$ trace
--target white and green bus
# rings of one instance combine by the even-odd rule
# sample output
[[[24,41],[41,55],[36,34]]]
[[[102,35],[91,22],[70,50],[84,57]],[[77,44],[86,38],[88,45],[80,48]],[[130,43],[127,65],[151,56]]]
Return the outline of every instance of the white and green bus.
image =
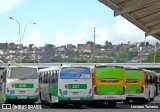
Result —
[[[49,102],[51,106],[55,104],[56,103],[61,103],[72,104],[77,107],[82,107],[82,104],[86,102],[91,102],[92,100],[92,76],[91,69],[88,67],[84,67],[66,66],[60,66],[58,67],[54,67],[42,69],[39,70],[40,78],[40,99],[42,103],[47,102]]]
[[[39,97],[39,82],[38,69],[37,67],[21,66],[9,66],[7,69],[3,70],[2,85],[2,98],[5,103],[17,103],[17,102],[32,103],[32,104],[37,101],[38,101]]]

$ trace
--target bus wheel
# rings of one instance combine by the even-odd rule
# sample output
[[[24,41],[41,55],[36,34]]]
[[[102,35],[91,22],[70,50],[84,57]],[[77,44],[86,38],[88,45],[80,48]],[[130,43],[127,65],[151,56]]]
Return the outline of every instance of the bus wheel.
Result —
[[[112,102],[108,102],[109,107],[113,107],[112,108],[116,107],[117,103],[116,101],[110,101]]]
[[[131,102],[129,100],[125,100],[124,99],[123,104],[129,104]]]
[[[42,102],[40,103],[45,104],[45,101],[43,100],[40,101]]]
[[[77,108],[82,108],[82,104],[75,104],[73,105]]]
[[[156,97],[155,91],[154,94],[153,98],[150,99],[150,101],[154,101],[155,95]]]
[[[127,103],[126,99],[124,102],[123,100],[123,104],[127,104]]]
[[[7,100],[3,102],[6,104],[10,104],[10,102],[8,102]]]
[[[53,106],[51,94],[49,95],[50,97],[50,102],[49,103],[51,107]]]

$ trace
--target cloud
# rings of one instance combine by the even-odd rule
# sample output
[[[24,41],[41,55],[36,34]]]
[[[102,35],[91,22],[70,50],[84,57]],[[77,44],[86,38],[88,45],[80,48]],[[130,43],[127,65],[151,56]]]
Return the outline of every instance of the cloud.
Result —
[[[144,42],[145,38],[145,33],[137,27],[125,19],[121,17],[117,17],[114,24],[111,26],[107,26],[100,24],[100,22],[96,22],[92,20],[90,21],[87,19],[79,19],[82,21],[78,21],[80,25],[84,27],[84,29],[81,28],[82,31],[77,32],[77,34],[73,35],[64,34],[63,32],[56,33],[55,36],[54,42],[56,46],[62,45],[71,44],[71,43],[75,45],[79,44],[83,44],[87,42],[88,41],[93,41],[94,39],[93,27],[96,23],[96,30],[95,35],[96,33],[96,37],[95,41],[97,45],[98,44],[104,45],[106,40],[112,42],[112,44],[115,44],[128,43],[129,40],[131,43],[140,42]],[[147,36],[149,37],[146,37],[146,41],[149,41],[150,43],[154,43],[158,40],[151,36]],[[87,29],[90,29],[90,31],[85,29],[87,26]]]
[[[29,46],[29,44],[34,44],[36,46],[44,46],[45,45],[45,41],[50,41],[45,38],[45,36],[40,32],[42,31],[40,31],[36,28],[34,29],[33,29],[30,35],[26,37],[24,37],[24,39],[23,43],[25,46]]]
[[[88,21],[88,19],[86,23],[83,21],[79,22],[84,28],[84,30],[81,26],[81,30],[77,31],[78,30],[73,30],[74,33],[70,32],[72,33],[67,34],[62,32],[58,32],[53,35],[48,36],[44,36],[41,31],[36,28],[32,30],[31,34],[28,36],[24,37],[24,42],[22,43],[26,46],[30,45],[28,44],[33,44],[36,46],[43,46],[46,44],[53,44],[57,46],[59,46],[69,44],[77,45],[78,44],[84,44],[88,41],[93,41],[94,39],[93,24],[95,23],[92,21]],[[144,32],[131,23],[124,19],[119,17],[117,18],[116,18],[115,22],[111,27],[103,25],[103,27],[96,26],[96,37],[95,41],[97,45],[98,44],[104,45],[106,40],[112,42],[112,44],[116,44],[127,43],[129,40],[131,43],[140,42],[144,42],[145,37]],[[158,40],[151,36],[149,36],[145,39],[148,41],[153,44],[154,43]],[[90,30],[86,30],[86,27],[87,25],[87,29],[91,29]],[[85,23],[85,24],[81,24],[81,23]]]
[[[96,43],[103,45],[106,40],[110,41],[111,42],[113,43],[111,44],[116,44],[127,43],[129,40],[131,43],[138,42],[143,42],[145,39],[145,33],[140,29],[125,19],[120,17],[117,17],[114,24],[112,26],[108,27],[109,26],[101,27],[97,27],[96,30]],[[153,43],[158,40],[151,36],[147,36],[149,37],[146,37],[146,41],[148,41],[152,43]]]
[[[57,33],[55,34],[54,45],[58,46],[62,45],[71,44],[75,45],[79,44],[83,44],[87,42],[86,41],[88,37],[88,33],[83,31],[79,31],[76,35],[66,35],[62,33]]]
[[[1,0],[0,3],[0,14],[1,14],[10,10],[22,3],[24,0]]]

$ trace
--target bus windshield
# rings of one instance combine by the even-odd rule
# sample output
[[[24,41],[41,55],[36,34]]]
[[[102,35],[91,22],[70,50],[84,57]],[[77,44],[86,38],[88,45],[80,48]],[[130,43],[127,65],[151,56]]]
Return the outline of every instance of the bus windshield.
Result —
[[[142,80],[142,70],[126,70],[126,79],[127,83],[128,83],[135,82],[133,83],[140,81],[138,80]]]
[[[99,79],[114,79],[123,80],[124,78],[124,73],[125,75],[124,70],[123,68],[108,67],[104,67],[106,68],[97,68],[96,71],[96,77],[97,81]],[[117,80],[113,80],[113,82],[119,82]],[[108,80],[107,82],[109,82]],[[103,83],[103,80],[102,81]]]
[[[9,69],[10,74],[8,78],[12,78],[25,79],[37,79],[38,77],[37,69],[36,68],[26,67],[13,67]]]
[[[89,68],[85,67],[65,67],[61,69],[60,78],[61,79],[90,79],[91,77],[91,73]]]

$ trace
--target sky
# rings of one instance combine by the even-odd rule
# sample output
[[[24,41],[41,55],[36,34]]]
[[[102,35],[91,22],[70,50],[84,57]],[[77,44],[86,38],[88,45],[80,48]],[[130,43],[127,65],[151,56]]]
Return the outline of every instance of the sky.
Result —
[[[114,17],[113,10],[103,4],[97,0],[0,0],[0,43],[11,42],[18,44],[20,43],[20,35],[23,39],[22,43],[26,46],[29,46],[29,44],[34,44],[34,46],[42,47],[46,44],[52,44],[58,46],[69,44],[77,45],[78,44],[84,44],[88,41],[94,41],[94,26],[96,29],[96,37],[95,41],[97,45],[98,44],[104,45],[105,41],[109,41],[113,44],[118,44],[131,42],[132,43],[140,42],[144,42],[145,38],[145,33],[127,20],[120,16]],[[146,39],[149,42],[153,44],[157,42],[158,40],[151,36],[146,37]],[[9,18],[9,17],[15,18],[13,20]],[[19,28],[21,30],[19,35]],[[34,22],[37,24],[32,24]],[[20,23],[20,27],[19,26]]]

